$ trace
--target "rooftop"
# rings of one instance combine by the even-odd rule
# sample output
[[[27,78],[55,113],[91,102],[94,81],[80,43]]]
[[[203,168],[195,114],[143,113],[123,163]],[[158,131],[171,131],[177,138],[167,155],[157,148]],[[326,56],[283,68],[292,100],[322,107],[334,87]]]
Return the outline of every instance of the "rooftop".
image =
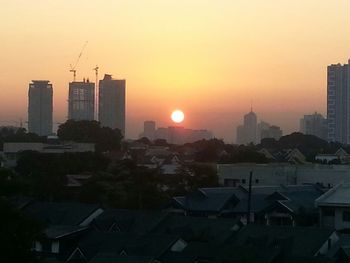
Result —
[[[350,184],[340,184],[335,187],[331,189],[321,196],[316,200],[316,206],[350,206]]]

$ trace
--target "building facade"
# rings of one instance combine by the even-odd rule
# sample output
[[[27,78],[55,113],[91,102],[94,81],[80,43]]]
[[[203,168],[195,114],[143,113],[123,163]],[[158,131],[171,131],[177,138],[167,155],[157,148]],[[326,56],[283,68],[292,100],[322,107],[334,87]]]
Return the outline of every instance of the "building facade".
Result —
[[[144,130],[141,137],[145,137],[152,141],[153,140],[155,139],[156,128],[156,124],[155,121],[145,121],[144,124]]]
[[[219,180],[219,184],[223,186],[227,186],[231,187],[240,185],[247,186],[249,183],[249,177],[251,170],[253,173],[253,178],[252,185],[260,186],[263,185],[291,185],[314,184],[319,184],[330,188],[342,182],[350,182],[350,165],[332,165],[312,164],[296,165],[284,163],[257,164],[247,163],[238,163],[236,164],[217,164],[217,172]]]
[[[102,127],[109,127],[113,129],[119,128],[123,136],[125,136],[125,97],[126,81],[122,80],[112,79],[112,76],[105,74],[104,79],[99,81],[99,120]]]
[[[52,134],[53,118],[53,91],[52,84],[45,80],[34,80],[29,84],[28,99],[28,128],[29,132],[37,134],[41,136],[46,136]]]
[[[244,120],[243,125],[238,126],[237,129],[237,138],[236,140],[237,144],[247,144],[252,143],[256,144],[257,142],[257,118],[256,114],[252,111],[245,115],[244,116]]]
[[[329,227],[338,230],[350,229],[350,185],[347,183],[342,183],[331,189],[316,200],[315,204],[319,208],[320,224],[322,226]]]
[[[73,82],[69,83],[69,88],[68,111],[68,119],[81,120],[94,120],[95,98],[95,84],[85,80],[82,82]]]
[[[350,69],[349,64],[334,64],[327,67],[327,110],[328,132],[328,141],[335,141],[346,144],[350,144],[350,73]]]
[[[325,140],[327,140],[327,120],[320,114],[316,112],[314,114],[308,115],[304,115],[304,116],[300,121],[300,132],[307,135],[313,135]]]
[[[279,127],[275,125],[270,125],[269,123],[262,121],[258,124],[257,129],[257,142],[261,142],[262,139],[268,138],[272,138],[276,140],[278,140],[282,137],[283,133],[283,132],[280,127]]]

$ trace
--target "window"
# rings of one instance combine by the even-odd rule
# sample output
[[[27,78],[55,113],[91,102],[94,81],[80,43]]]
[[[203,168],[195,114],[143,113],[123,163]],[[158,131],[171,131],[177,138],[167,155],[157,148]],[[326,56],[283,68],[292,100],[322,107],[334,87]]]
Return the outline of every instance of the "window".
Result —
[[[350,211],[343,211],[343,221],[345,221],[350,222]]]
[[[334,209],[332,208],[324,208],[322,211],[324,216],[330,216],[334,217]]]

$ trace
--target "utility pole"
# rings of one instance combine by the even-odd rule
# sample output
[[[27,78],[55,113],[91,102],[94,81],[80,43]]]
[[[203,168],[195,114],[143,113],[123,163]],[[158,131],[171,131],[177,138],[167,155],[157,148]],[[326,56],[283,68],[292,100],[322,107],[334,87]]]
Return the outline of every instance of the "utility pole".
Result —
[[[253,171],[250,171],[249,180],[248,198],[247,217],[247,225],[250,224],[250,220],[251,208],[251,203],[252,187],[252,179]]]

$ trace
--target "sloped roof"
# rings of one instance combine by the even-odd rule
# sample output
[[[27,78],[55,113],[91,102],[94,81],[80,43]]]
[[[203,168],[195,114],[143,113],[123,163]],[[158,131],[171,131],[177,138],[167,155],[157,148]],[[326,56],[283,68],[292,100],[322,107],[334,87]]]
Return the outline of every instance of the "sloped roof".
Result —
[[[178,215],[169,214],[166,218],[157,224],[150,232],[159,234],[168,235],[173,235],[178,236],[187,241],[187,242],[195,240],[208,241],[212,242],[221,243],[239,230],[241,224],[238,220],[221,218],[212,219],[199,217],[182,216]]]
[[[233,243],[238,246],[243,246],[254,245],[255,242],[260,239],[264,244],[274,246],[278,245],[287,240],[289,240],[288,253],[292,255],[309,256],[314,256],[335,230],[325,228],[303,227],[279,226],[264,226],[251,224],[242,228],[235,236]]]
[[[124,263],[149,263],[153,261],[153,258],[151,257],[141,257],[135,256],[121,255],[113,253],[98,253],[88,262],[91,263],[109,263],[113,262]]]
[[[120,232],[131,233],[136,233],[140,234],[142,233],[146,233],[161,221],[167,216],[167,212],[151,211],[130,210],[122,209],[107,209],[93,221],[93,226],[97,229],[101,231],[113,231],[112,228]]]
[[[54,226],[50,226],[44,230],[47,237],[51,239],[55,239],[59,238],[72,234],[86,230],[89,227],[71,226],[65,226],[59,225],[61,226],[56,225]]]
[[[174,204],[188,211],[200,211],[220,213],[244,213],[247,211],[248,203],[248,190],[243,187],[219,187],[217,188],[202,188],[186,196],[174,197]],[[283,206],[292,212],[298,212],[299,208],[303,208],[308,211],[314,211],[314,202],[322,193],[315,185],[302,185],[300,186],[266,186],[262,187],[256,186],[252,187],[251,206],[251,211],[255,213],[261,212],[268,208],[277,201]]]
[[[181,205],[184,209],[192,211],[220,212],[226,205],[230,201],[237,202],[238,200],[236,196],[232,193],[225,193],[227,192],[219,193],[215,193],[203,192],[205,191],[200,189],[187,196],[176,197],[172,198]]]
[[[34,202],[23,208],[23,212],[32,218],[50,225],[66,225],[75,226],[80,224],[100,207],[99,205],[76,203],[61,202],[63,203],[43,202]]]
[[[326,192],[316,200],[316,205],[319,206],[341,206],[346,207],[350,206],[350,184],[339,184]]]
[[[174,244],[178,239],[177,237],[151,234],[141,235],[126,233],[114,233],[92,231],[79,241],[78,247],[87,259],[89,260],[99,253],[112,253],[119,254],[123,252],[130,256],[145,256],[158,257]]]

